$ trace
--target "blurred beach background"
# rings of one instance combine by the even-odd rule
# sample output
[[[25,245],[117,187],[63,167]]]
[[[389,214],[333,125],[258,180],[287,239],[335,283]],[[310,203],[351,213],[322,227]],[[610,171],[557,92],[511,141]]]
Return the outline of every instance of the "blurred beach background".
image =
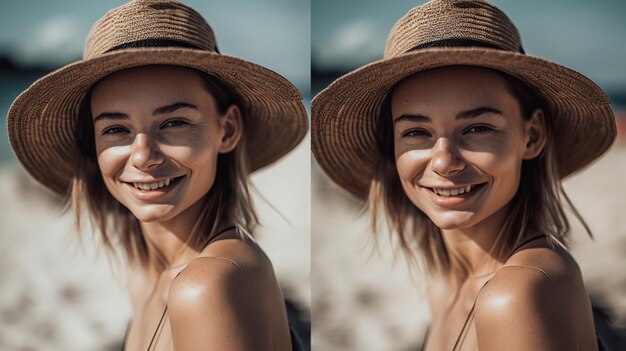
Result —
[[[571,250],[582,270],[587,289],[600,316],[604,316],[621,335],[610,341],[613,350],[626,350],[624,331],[626,324],[626,190],[623,183],[626,178],[626,46],[622,44],[626,34],[626,2],[618,0],[589,1],[577,0],[491,0],[510,17],[520,32],[525,50],[530,55],[543,57],[578,71],[595,81],[609,96],[616,115],[620,137],[606,155],[582,171],[565,179],[564,188],[593,231],[596,240],[591,240],[572,216],[573,230]],[[314,162],[312,169],[312,299],[313,349],[344,351],[418,350],[429,318],[425,295],[427,287],[423,279],[416,278],[412,281],[403,258],[396,257],[386,235],[381,234],[376,245],[361,204],[330,181]],[[387,34],[392,25],[411,8],[427,1],[312,0],[312,90],[313,96],[339,76],[364,64],[381,58]]]
[[[121,273],[113,274],[106,257],[88,233],[83,233],[83,249],[78,245],[70,216],[63,214],[59,199],[38,185],[19,167],[6,138],[6,111],[15,97],[35,80],[50,71],[80,58],[83,43],[90,25],[111,8],[121,5],[125,1],[32,0],[20,2],[2,2],[0,21],[0,350],[118,350],[131,312]],[[381,235],[376,246],[360,204],[329,181],[309,155],[309,138],[280,162],[253,175],[253,182],[276,211],[257,195],[256,202],[264,227],[260,228],[259,241],[271,258],[285,294],[312,318],[313,349],[323,351],[361,350],[365,351],[414,350],[420,345],[428,318],[423,279],[411,280],[404,260],[395,257],[386,236]],[[626,35],[626,3],[618,0],[589,1],[575,0],[492,0],[512,18],[521,33],[526,52],[563,64],[590,77],[608,93],[618,118],[621,137],[603,158],[565,181],[565,189],[591,227],[596,239],[591,241],[574,220],[572,251],[581,266],[588,290],[596,306],[601,307],[616,328],[626,327],[626,186],[626,145],[623,133],[626,122],[626,47],[622,43]],[[308,109],[310,98],[338,76],[381,57],[388,30],[399,17],[423,1],[325,0],[240,0],[222,1],[182,0],[202,13],[214,29],[221,52],[245,58],[278,72],[294,83],[303,95]]]
[[[0,350],[38,351],[43,350],[119,350],[130,315],[130,305],[127,299],[123,271],[111,269],[107,257],[89,231],[82,233],[83,242],[81,246],[73,229],[72,215],[64,214],[61,201],[29,177],[19,165],[9,145],[6,133],[6,113],[13,100],[36,79],[66,64],[80,59],[85,38],[92,24],[109,9],[122,5],[126,1],[30,0],[26,1],[2,1],[0,12]],[[246,59],[278,72],[295,84],[303,95],[308,109],[310,98],[310,0],[242,0],[218,1],[182,0],[204,16],[213,28],[221,52]],[[258,241],[270,257],[286,297],[297,305],[306,321],[310,315],[310,145],[308,136],[298,148],[275,164],[254,174],[251,181],[260,192],[254,196],[262,226],[258,231]]]

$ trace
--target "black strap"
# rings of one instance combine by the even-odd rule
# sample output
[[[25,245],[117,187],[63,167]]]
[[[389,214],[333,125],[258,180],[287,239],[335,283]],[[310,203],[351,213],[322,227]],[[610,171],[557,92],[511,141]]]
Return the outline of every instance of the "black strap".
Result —
[[[511,255],[527,244],[535,240],[542,238],[547,238],[547,235],[545,234],[539,234],[529,239],[524,241],[515,247],[512,252]]]
[[[221,234],[233,229],[236,229],[236,226],[232,225],[233,226],[229,226],[219,231],[211,237],[207,241],[203,246],[201,250],[201,251],[205,249],[213,240],[214,239]],[[179,273],[180,275],[180,272]]]

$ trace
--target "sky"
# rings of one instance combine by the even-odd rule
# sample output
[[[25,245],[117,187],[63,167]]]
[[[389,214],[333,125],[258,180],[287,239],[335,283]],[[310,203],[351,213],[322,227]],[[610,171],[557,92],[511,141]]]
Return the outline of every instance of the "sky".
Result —
[[[333,70],[350,70],[380,57],[388,31],[395,21],[412,7],[425,2],[421,0],[237,0],[183,0],[206,18],[216,33],[218,44],[222,52],[244,58],[267,67],[287,77],[306,95],[309,89],[311,55],[317,68]],[[626,91],[626,47],[623,43],[626,36],[626,0],[600,0],[596,1],[576,0],[491,0],[509,15],[521,33],[524,46],[528,54],[543,57],[583,73],[607,90]],[[7,55],[24,65],[46,65],[56,68],[79,57],[86,35],[91,25],[109,9],[124,4],[124,0],[35,0],[15,1],[1,0],[0,23],[0,53]]]
[[[585,74],[605,89],[626,91],[626,0],[602,0],[594,1],[572,0],[491,0],[508,15],[521,33],[524,49],[530,55],[539,56],[566,66]],[[402,0],[385,1],[367,0],[312,0],[312,53],[314,64],[320,69],[350,70],[381,57],[388,32],[392,25],[411,8],[425,2]]]
[[[310,69],[310,0],[210,0],[183,0],[185,4],[189,5],[203,15],[213,29],[221,52],[247,59],[277,72],[289,79],[305,94],[309,89]],[[115,0],[33,0],[15,1],[1,0],[0,23],[0,52],[25,66],[40,65],[58,67],[79,58],[82,54],[83,43],[92,24],[110,9],[123,4],[127,1]]]

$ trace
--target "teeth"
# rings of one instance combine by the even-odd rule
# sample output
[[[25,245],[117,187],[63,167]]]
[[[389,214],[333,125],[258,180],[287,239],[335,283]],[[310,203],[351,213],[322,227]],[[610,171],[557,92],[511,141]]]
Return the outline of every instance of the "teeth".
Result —
[[[452,189],[433,188],[433,191],[437,194],[441,196],[454,196],[459,195],[470,192],[470,191],[474,189],[476,187],[473,185],[467,185],[469,186],[453,189]]]
[[[134,182],[133,184],[137,189],[144,190],[153,190],[164,187],[169,186],[173,180],[173,178],[168,179],[157,182],[149,183],[142,183]]]

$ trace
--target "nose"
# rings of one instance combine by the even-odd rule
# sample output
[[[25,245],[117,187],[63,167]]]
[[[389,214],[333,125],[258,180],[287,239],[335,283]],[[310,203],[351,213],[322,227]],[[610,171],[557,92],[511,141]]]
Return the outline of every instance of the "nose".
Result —
[[[157,166],[163,163],[164,158],[158,146],[155,142],[154,139],[143,133],[136,134],[136,136],[131,146],[131,151],[130,162],[135,167],[142,170]]]
[[[439,138],[436,142],[432,149],[431,168],[433,171],[440,175],[445,176],[461,171],[465,168],[465,164],[455,144],[447,138]]]

